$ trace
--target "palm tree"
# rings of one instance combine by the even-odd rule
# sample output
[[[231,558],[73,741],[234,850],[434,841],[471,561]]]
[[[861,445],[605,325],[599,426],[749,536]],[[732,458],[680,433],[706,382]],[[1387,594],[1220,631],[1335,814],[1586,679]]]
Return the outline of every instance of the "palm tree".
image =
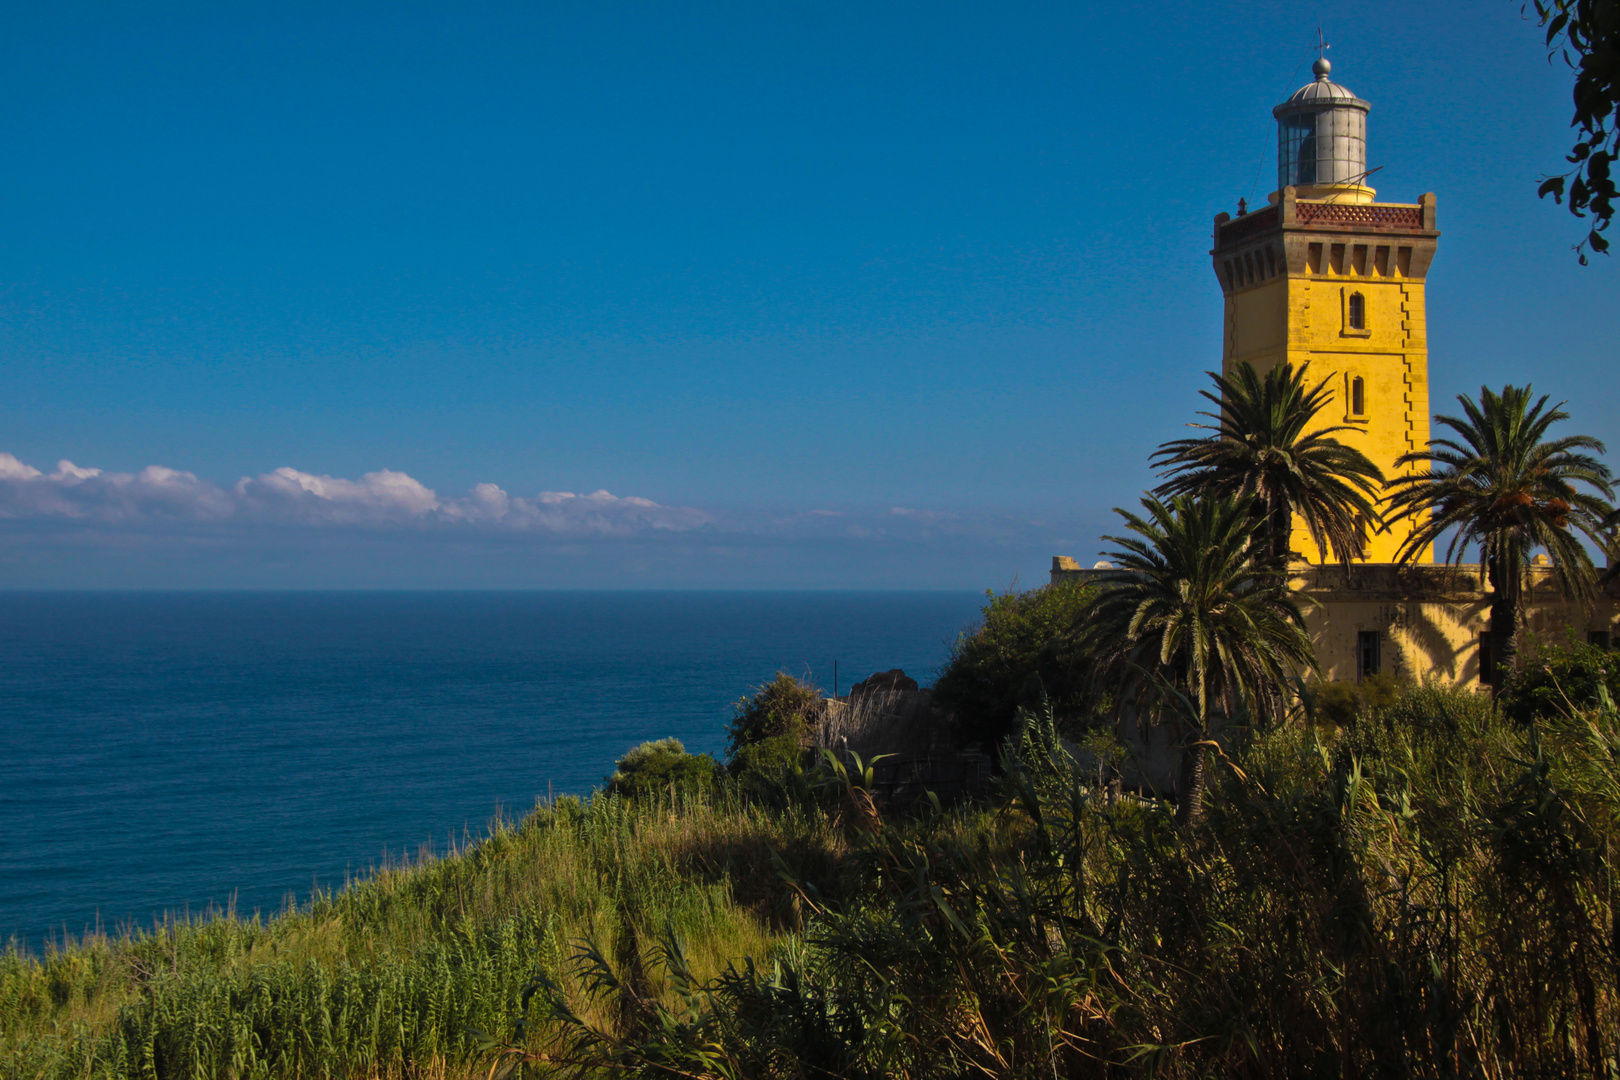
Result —
[[[1205,785],[1205,741],[1213,715],[1249,707],[1262,716],[1279,717],[1286,706],[1286,684],[1291,674],[1317,666],[1301,612],[1286,586],[1285,573],[1253,543],[1255,504],[1248,498],[1195,499],[1182,495],[1165,502],[1150,496],[1142,498],[1146,518],[1117,508],[1133,535],[1104,537],[1122,548],[1108,555],[1118,569],[1099,576],[1100,590],[1079,625],[1083,643],[1096,658],[1099,683],[1114,689],[1117,704],[1176,716],[1183,748],[1179,765],[1177,821],[1187,825],[1201,819]]]
[[[1506,385],[1499,395],[1482,386],[1478,405],[1464,394],[1458,397],[1467,418],[1438,415],[1434,418],[1458,437],[1430,441],[1428,450],[1405,454],[1396,465],[1423,464],[1427,470],[1398,477],[1391,483],[1389,523],[1412,519],[1414,527],[1397,553],[1397,562],[1410,562],[1452,529],[1443,561],[1457,565],[1468,548],[1477,544],[1482,553],[1481,578],[1488,577],[1491,588],[1491,641],[1494,661],[1506,667],[1516,654],[1523,588],[1530,554],[1539,547],[1550,555],[1556,581],[1564,595],[1586,602],[1594,595],[1595,568],[1577,532],[1603,548],[1608,543],[1604,528],[1614,511],[1605,500],[1613,498],[1610,470],[1590,453],[1605,453],[1604,444],[1591,436],[1577,435],[1547,440],[1548,428],[1569,417],[1560,404],[1548,410],[1546,395],[1531,403],[1532,389]],[[1582,484],[1599,494],[1576,490]]]
[[[1168,478],[1154,492],[1160,496],[1250,496],[1261,503],[1270,557],[1282,562],[1289,558],[1293,515],[1298,513],[1319,551],[1346,562],[1364,555],[1369,526],[1378,522],[1375,500],[1384,480],[1381,470],[1362,453],[1332,437],[1339,433],[1361,429],[1344,423],[1307,430],[1333,399],[1326,377],[1311,388],[1306,385],[1307,364],[1297,368],[1285,361],[1262,377],[1245,361],[1228,376],[1208,372],[1220,392],[1200,391],[1220,412],[1199,412],[1217,423],[1193,425],[1215,434],[1165,443],[1151,458]]]

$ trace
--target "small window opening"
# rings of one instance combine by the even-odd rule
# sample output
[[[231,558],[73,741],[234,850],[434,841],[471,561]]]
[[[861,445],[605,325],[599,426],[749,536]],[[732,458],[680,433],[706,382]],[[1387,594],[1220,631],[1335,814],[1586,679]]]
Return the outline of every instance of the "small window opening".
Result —
[[[1360,631],[1357,635],[1357,673],[1358,681],[1379,674],[1381,670],[1381,633],[1377,631]]]
[[[1329,250],[1329,260],[1332,274],[1341,274],[1345,273],[1345,264],[1346,246],[1342,244],[1331,244]]]
[[[1354,245],[1352,251],[1352,264],[1354,273],[1358,275],[1365,275],[1367,269],[1368,245]]]
[[[1352,378],[1350,388],[1350,411],[1353,415],[1362,416],[1366,415],[1365,386],[1362,376]]]
[[[1245,267],[1247,284],[1253,285],[1255,281],[1255,274],[1254,261],[1251,253],[1245,253],[1243,261]]]
[[[1402,246],[1397,248],[1397,269],[1400,276],[1405,277],[1410,276],[1410,263],[1413,249],[1410,247]]]
[[[1376,271],[1379,276],[1388,277],[1390,273],[1390,248],[1386,246],[1380,246],[1376,249],[1374,261]]]
[[[1274,249],[1267,247],[1266,253],[1267,277],[1275,277],[1277,272],[1276,267],[1276,259]]]
[[[1323,255],[1323,245],[1319,243],[1310,243],[1307,248],[1307,265],[1310,273],[1317,274],[1322,273]]]
[[[1229,290],[1235,290],[1238,284],[1232,261],[1227,259],[1225,262],[1225,268],[1228,285]]]
[[[1601,649],[1607,650],[1611,648],[1611,635],[1609,630],[1595,630],[1588,632],[1587,638],[1588,644]]]
[[[1353,293],[1348,297],[1347,312],[1347,322],[1350,329],[1357,330],[1362,330],[1366,329],[1365,297],[1359,293]]]

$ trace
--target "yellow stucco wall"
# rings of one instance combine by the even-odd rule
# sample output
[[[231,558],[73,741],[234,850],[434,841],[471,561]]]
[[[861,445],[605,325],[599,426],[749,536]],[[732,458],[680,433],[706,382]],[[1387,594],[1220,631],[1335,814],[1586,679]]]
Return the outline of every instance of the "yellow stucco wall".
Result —
[[[1480,688],[1483,638],[1489,632],[1491,594],[1480,582],[1478,566],[1358,564],[1351,567],[1298,565],[1294,569],[1290,587],[1298,594],[1323,681],[1355,682],[1361,677],[1358,644],[1361,633],[1379,634],[1380,673],[1416,682],[1433,681]],[[1610,583],[1588,609],[1560,596],[1549,569],[1532,569],[1524,606],[1526,640],[1561,641],[1572,632],[1578,641],[1595,631],[1607,632],[1620,643],[1620,579]],[[1071,558],[1054,558],[1051,582],[1093,580],[1103,571],[1083,569]]]

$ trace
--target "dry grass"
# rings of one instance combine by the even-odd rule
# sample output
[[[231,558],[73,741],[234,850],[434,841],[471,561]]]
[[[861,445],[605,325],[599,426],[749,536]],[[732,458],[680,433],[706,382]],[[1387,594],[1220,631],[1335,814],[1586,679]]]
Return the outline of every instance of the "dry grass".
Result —
[[[826,715],[815,730],[815,745],[837,753],[852,751],[867,760],[881,754],[911,757],[955,748],[949,744],[952,733],[947,724],[931,707],[931,697],[925,692],[906,693],[874,691],[845,702],[833,700],[828,702]]]

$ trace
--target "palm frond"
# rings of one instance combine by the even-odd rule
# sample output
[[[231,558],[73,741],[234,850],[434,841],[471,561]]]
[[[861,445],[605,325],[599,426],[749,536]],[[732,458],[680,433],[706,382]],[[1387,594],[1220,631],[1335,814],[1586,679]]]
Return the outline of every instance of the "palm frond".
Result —
[[[1318,550],[1346,563],[1365,554],[1369,531],[1380,524],[1376,498],[1385,480],[1381,471],[1362,453],[1334,436],[1363,430],[1347,423],[1311,427],[1333,398],[1327,377],[1310,386],[1306,380],[1308,366],[1280,365],[1262,376],[1247,362],[1225,375],[1208,372],[1219,392],[1200,391],[1220,411],[1199,413],[1216,423],[1191,425],[1213,433],[1208,436],[1176,440],[1163,444],[1150,459],[1165,479],[1153,492],[1161,498],[1188,497],[1254,499],[1273,559],[1287,559],[1294,518],[1298,516]]]

